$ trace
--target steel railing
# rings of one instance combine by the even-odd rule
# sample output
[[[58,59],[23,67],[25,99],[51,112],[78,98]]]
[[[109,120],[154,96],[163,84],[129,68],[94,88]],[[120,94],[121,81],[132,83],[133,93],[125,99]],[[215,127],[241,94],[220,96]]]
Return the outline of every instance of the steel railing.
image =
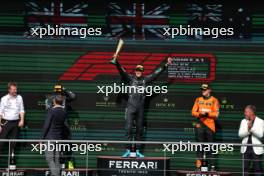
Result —
[[[10,164],[10,156],[12,151],[10,150],[10,146],[12,142],[19,143],[26,143],[30,144],[41,143],[45,144],[50,143],[55,143],[59,144],[63,143],[64,145],[65,143],[74,144],[120,144],[118,145],[125,144],[136,144],[138,143],[146,145],[158,145],[159,148],[164,148],[164,145],[171,145],[175,144],[180,145],[188,145],[186,144],[195,145],[226,145],[231,145],[235,148],[237,149],[243,146],[263,147],[264,149],[264,144],[257,145],[253,144],[230,143],[207,143],[183,141],[125,141],[103,140],[52,140],[32,139],[0,139],[0,142],[8,143],[8,167]],[[237,174],[244,175],[244,163],[243,165],[244,156],[245,155],[241,154],[241,159],[221,159],[223,160],[238,160],[242,161],[241,172],[231,172]],[[185,159],[188,160],[193,160],[197,157],[181,157],[173,156],[174,159],[177,159],[181,161]],[[89,164],[89,153],[88,151],[85,157],[86,166],[90,165]],[[162,152],[164,157],[169,157],[169,151],[160,151],[161,154]],[[24,168],[22,169],[29,170],[33,168],[31,168]],[[8,174],[11,172],[9,168],[7,170]],[[87,166],[85,170],[90,170]],[[190,151],[185,151],[188,152],[192,152]],[[98,170],[97,168],[94,170]],[[172,171],[174,170],[169,170]]]

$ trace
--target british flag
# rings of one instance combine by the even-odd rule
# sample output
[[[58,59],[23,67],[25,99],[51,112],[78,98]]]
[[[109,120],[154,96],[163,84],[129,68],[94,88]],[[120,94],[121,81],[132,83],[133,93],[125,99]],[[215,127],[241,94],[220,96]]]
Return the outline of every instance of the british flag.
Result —
[[[87,26],[87,11],[88,4],[83,2],[82,3],[68,4],[70,3],[64,4],[62,1],[58,0],[54,0],[52,1],[30,1],[26,2],[26,20],[29,28],[30,27],[39,27],[47,25],[56,25],[61,26],[76,27]]]
[[[191,20],[193,20],[204,21],[208,19],[214,21],[214,22],[218,22],[222,21],[222,15],[223,17],[222,10],[223,5],[221,4],[205,4],[201,5],[197,4],[191,4],[189,8],[188,9],[191,13]]]
[[[162,38],[166,38],[163,35],[164,32],[163,28],[169,27],[169,20],[168,11],[170,8],[170,6],[166,4],[162,4],[154,6],[149,3],[131,3],[127,5],[115,3],[110,3],[108,7],[108,20],[107,18],[108,23],[109,33],[106,35],[111,38],[120,38],[118,37],[133,39],[139,39]]]

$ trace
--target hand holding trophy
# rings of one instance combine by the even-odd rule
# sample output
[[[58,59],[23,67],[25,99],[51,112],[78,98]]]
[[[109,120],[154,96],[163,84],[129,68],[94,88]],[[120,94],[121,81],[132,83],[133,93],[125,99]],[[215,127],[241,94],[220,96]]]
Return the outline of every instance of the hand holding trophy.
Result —
[[[124,41],[121,39],[119,39],[118,44],[116,50],[116,51],[113,56],[113,58],[110,62],[110,63],[115,65],[117,61],[117,59],[122,48],[124,44]]]

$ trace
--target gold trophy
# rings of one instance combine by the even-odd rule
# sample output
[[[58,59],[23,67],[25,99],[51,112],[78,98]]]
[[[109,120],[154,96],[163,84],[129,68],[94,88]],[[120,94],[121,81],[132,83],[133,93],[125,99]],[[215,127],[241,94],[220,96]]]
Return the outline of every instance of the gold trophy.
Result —
[[[120,52],[124,44],[124,41],[121,39],[119,39],[115,54],[113,56],[112,61],[111,59],[110,63],[115,65],[117,63],[117,59]]]

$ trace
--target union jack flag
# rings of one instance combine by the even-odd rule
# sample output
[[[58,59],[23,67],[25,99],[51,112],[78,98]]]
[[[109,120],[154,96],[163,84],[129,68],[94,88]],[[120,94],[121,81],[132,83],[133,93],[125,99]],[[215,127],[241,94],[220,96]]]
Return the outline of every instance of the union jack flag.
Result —
[[[201,5],[197,4],[191,4],[189,8],[188,9],[191,13],[191,20],[206,21],[207,19],[215,22],[219,22],[222,21],[222,15],[223,17],[222,10],[223,5],[221,4],[205,4]]]
[[[47,25],[53,25],[73,27],[78,27],[87,26],[87,20],[86,13],[88,5],[87,3],[81,2],[77,4],[68,4],[70,3],[64,4],[62,1],[58,0],[54,0],[52,1],[30,1],[26,2],[26,20],[29,28],[30,27],[39,27]]]
[[[166,38],[163,35],[164,32],[163,28],[168,27],[169,23],[168,10],[170,9],[170,5],[164,4],[154,6],[150,4],[144,3],[132,3],[127,5],[115,3],[110,3],[108,7],[108,20],[107,18],[108,23],[109,33],[106,35],[111,38],[120,38],[118,37],[133,39],[139,39],[162,38]]]

